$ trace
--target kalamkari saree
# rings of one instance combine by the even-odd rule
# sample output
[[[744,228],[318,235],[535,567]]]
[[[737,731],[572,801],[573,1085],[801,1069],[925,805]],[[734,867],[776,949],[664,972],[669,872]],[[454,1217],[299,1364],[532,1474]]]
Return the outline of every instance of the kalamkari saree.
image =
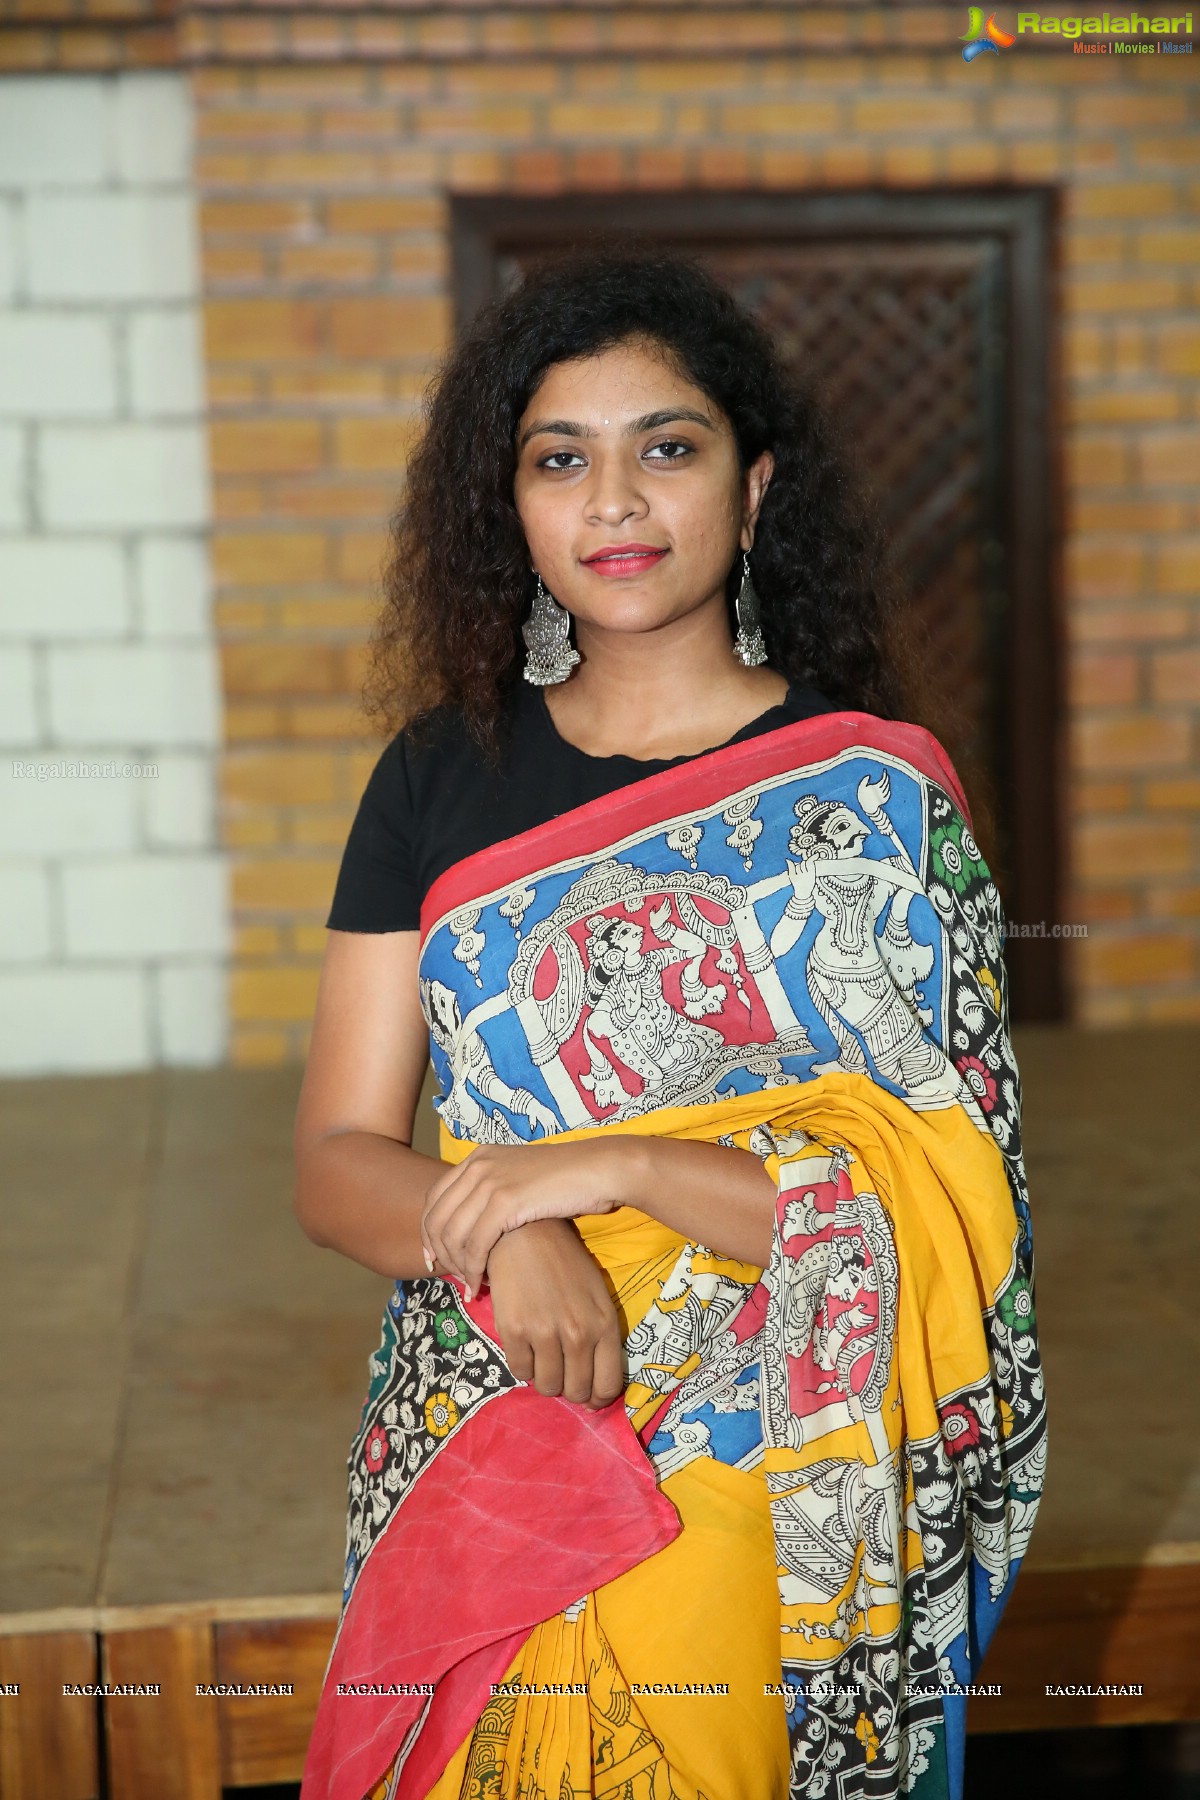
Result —
[[[498,1340],[487,1287],[467,1305],[456,1278],[397,1280],[350,1455],[346,1585],[305,1769],[302,1800],[834,1800],[961,1795],[967,1700],[1034,1526],[1045,1466],[1045,1406],[1034,1314],[1032,1248],[1020,1133],[1021,1089],[1009,1036],[1003,909],[947,754],[925,729],[845,711],[826,714],[687,761],[459,862],[432,887],[422,911],[419,980],[439,1092],[442,1155],[617,1130],[704,1140],[756,1152],[778,1188],[770,1263],[762,1270],[678,1235],[631,1205],[576,1221],[605,1272],[625,1332],[625,1397],[595,1412],[515,1378]]]

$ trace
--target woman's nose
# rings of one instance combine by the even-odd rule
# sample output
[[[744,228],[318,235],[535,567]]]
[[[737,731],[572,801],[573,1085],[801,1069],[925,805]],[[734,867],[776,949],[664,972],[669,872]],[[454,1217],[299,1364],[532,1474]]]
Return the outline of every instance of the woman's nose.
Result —
[[[618,524],[630,517],[645,516],[647,503],[634,474],[620,458],[598,457],[594,463],[587,498],[588,515],[607,524]]]

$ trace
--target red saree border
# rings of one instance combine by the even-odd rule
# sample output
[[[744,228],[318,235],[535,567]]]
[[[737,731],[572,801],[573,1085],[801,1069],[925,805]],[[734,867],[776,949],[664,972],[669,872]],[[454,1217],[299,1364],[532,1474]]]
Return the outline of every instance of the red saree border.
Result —
[[[450,1440],[384,1529],[363,1567],[341,1623],[324,1680],[303,1774],[302,1800],[363,1800],[429,1708],[404,1767],[398,1794],[405,1800],[421,1800],[490,1698],[490,1682],[499,1680],[529,1631],[587,1592],[619,1576],[673,1540],[683,1528],[619,1400],[595,1413],[522,1385],[490,1399]],[[341,1681],[385,1685],[438,1683],[433,1701],[419,1694],[338,1695]]]
[[[693,810],[713,804],[762,776],[786,772],[790,757],[798,768],[856,747],[900,756],[948,791],[971,828],[973,823],[960,781],[944,748],[926,728],[905,722],[884,720],[866,712],[847,711],[815,715],[744,742],[703,754],[673,769],[661,771],[565,812],[554,819],[467,856],[447,869],[429,888],[420,910],[421,947],[435,922],[485,893],[528,876],[531,869],[585,855],[597,848],[594,827],[603,820],[607,843],[654,825],[675,810]]]

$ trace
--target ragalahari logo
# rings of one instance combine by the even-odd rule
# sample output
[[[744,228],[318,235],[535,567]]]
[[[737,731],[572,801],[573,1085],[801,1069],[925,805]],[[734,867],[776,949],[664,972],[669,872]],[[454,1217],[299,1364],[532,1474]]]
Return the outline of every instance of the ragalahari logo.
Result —
[[[968,30],[960,40],[964,43],[963,58],[969,63],[986,50],[997,54],[1001,48],[1011,48],[1017,39],[998,26],[994,14],[988,16],[985,25],[983,8],[971,5],[968,9]]]

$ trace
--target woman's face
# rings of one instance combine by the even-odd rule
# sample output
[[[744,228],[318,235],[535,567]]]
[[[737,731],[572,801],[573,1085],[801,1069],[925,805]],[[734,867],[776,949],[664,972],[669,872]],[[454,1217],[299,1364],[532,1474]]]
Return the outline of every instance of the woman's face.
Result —
[[[639,633],[655,629],[709,606],[725,630],[724,583],[740,548],[748,548],[773,464],[767,451],[742,476],[731,423],[658,345],[634,339],[587,357],[550,367],[518,424],[515,498],[533,565],[550,591],[576,618],[581,642],[592,632]]]

